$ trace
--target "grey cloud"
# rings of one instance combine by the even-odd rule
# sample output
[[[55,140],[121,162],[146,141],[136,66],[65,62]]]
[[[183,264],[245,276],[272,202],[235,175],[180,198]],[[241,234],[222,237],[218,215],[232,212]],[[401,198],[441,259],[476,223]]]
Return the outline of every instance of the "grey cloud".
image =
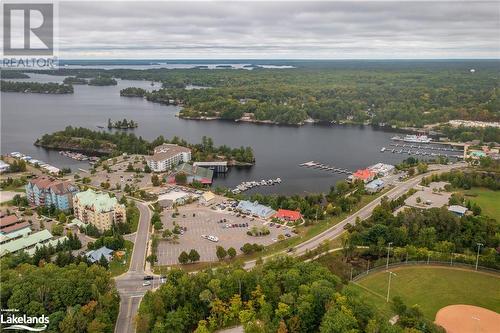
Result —
[[[373,58],[465,58],[469,57],[500,58],[500,25],[499,2],[466,1],[441,2],[415,1],[391,2],[359,1],[325,2],[144,2],[60,2],[60,57],[65,58],[89,57],[94,58],[110,57],[121,58],[205,58],[211,55],[218,58]]]

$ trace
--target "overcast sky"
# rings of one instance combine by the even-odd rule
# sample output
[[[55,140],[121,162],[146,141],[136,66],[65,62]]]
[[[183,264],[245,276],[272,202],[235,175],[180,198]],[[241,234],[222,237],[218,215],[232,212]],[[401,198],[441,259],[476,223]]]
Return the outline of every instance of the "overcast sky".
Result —
[[[383,58],[500,58],[500,1],[462,1],[445,2],[401,1],[382,2],[376,1],[312,2],[308,1],[290,2],[144,2],[60,2],[59,9],[60,58],[171,58],[227,58],[308,58],[312,59]]]

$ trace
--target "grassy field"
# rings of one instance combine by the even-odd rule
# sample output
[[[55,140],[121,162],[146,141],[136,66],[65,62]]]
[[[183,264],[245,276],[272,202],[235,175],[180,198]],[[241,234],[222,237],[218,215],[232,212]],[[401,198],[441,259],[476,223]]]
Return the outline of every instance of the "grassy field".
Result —
[[[480,306],[500,313],[500,275],[496,276],[492,274],[443,267],[423,266],[407,267],[395,268],[391,270],[398,275],[393,277],[391,283],[391,296],[401,296],[407,305],[418,304],[427,319],[434,320],[436,312],[443,307],[454,304],[466,304]],[[384,271],[371,274],[360,280],[352,287],[360,291],[368,302],[376,306],[382,314],[388,317],[392,314],[390,308],[385,299],[387,291],[388,274]]]
[[[122,260],[113,259],[109,264],[109,270],[111,274],[112,277],[120,275],[124,273],[128,270],[130,263],[130,259],[132,255],[133,246],[133,242],[125,240],[125,247],[126,253]],[[125,260],[125,263],[122,262]]]
[[[480,206],[482,210],[482,214],[496,219],[500,222],[500,207],[498,204],[500,201],[500,191],[495,191],[487,189],[481,188],[475,188],[470,190],[464,191],[465,199],[476,203]]]

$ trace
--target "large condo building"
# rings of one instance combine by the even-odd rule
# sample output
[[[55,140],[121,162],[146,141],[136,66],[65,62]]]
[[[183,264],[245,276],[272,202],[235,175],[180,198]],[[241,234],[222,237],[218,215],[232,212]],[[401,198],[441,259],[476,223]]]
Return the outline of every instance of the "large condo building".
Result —
[[[189,162],[191,159],[191,151],[189,148],[183,147],[173,144],[163,144],[154,148],[154,154],[146,158],[147,163],[151,170],[155,172],[164,172],[176,166],[181,163],[185,162]]]
[[[25,187],[27,198],[31,205],[40,206],[46,206],[48,207],[53,206],[58,209],[63,210],[68,210],[72,208],[73,197],[80,189],[68,181],[59,180],[49,177],[42,176],[31,180],[28,183]]]
[[[124,205],[118,203],[117,199],[105,193],[101,193],[88,189],[87,191],[81,192],[75,195],[73,201],[74,214],[77,219],[84,223],[93,225],[100,231],[104,231],[110,229],[113,223],[124,223],[126,220],[126,209]]]

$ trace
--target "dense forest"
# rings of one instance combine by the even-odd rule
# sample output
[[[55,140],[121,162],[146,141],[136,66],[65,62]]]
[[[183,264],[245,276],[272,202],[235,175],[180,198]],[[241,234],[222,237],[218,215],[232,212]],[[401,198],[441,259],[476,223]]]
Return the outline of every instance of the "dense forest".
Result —
[[[54,94],[73,94],[74,90],[72,85],[68,85],[55,83],[49,83],[27,82],[22,82],[6,81],[2,80],[0,83],[2,92],[14,92],[31,93]]]
[[[35,145],[47,148],[55,149],[74,150],[84,151],[95,154],[116,156],[123,153],[136,154],[151,154],[154,148],[164,143],[172,143],[187,147],[192,149],[192,157],[194,161],[219,159],[222,155],[226,160],[247,163],[255,163],[253,151],[250,147],[231,148],[226,145],[215,147],[211,138],[204,137],[201,144],[193,144],[174,136],[172,140],[168,140],[161,136],[150,142],[138,137],[132,133],[95,131],[80,127],[79,128],[68,126],[64,130],[44,135],[35,142]]]
[[[441,133],[452,141],[456,141],[465,142],[474,140],[478,140],[482,142],[493,142],[500,143],[500,128],[492,127],[481,128],[479,127],[453,127],[448,125],[444,125],[437,128]]]
[[[103,267],[96,265],[89,266],[85,263],[75,264],[59,267],[53,264],[44,264],[37,266],[26,264],[16,265],[10,260],[10,256],[2,259],[1,291],[0,296],[1,305],[3,309],[17,309],[28,316],[39,316],[48,314],[49,322],[46,332],[58,333],[112,333],[119,310],[119,296],[108,273]]]
[[[106,70],[88,69],[63,69],[51,73],[58,75],[106,75],[124,79],[161,81],[164,88],[147,94],[148,100],[160,102],[171,99],[181,102],[184,107],[182,114],[187,117],[207,116],[228,119],[238,119],[245,113],[252,114],[255,120],[267,120],[279,123],[298,124],[309,118],[325,121],[346,121],[419,127],[427,124],[447,121],[451,119],[468,119],[490,121],[500,119],[499,65],[496,61],[391,61],[303,62],[292,63],[297,68],[285,69],[265,69],[261,68],[249,70],[219,69],[215,70],[197,69]],[[188,85],[204,86],[210,89],[183,89]]]
[[[249,271],[236,267],[223,267],[216,270],[208,270],[194,274],[189,274],[180,270],[172,270],[167,273],[167,282],[154,292],[147,292],[141,303],[137,320],[137,333],[160,332],[178,333],[185,332],[206,333],[222,328],[242,324],[246,333],[295,333],[310,332],[333,333],[358,332],[402,332],[406,329],[421,329],[421,332],[441,332],[438,328],[418,315],[418,308],[412,320],[401,320],[406,326],[390,325],[387,320],[380,317],[375,309],[363,301],[360,296],[351,289],[342,285],[339,278],[317,263],[306,263],[284,256],[268,262]]]

